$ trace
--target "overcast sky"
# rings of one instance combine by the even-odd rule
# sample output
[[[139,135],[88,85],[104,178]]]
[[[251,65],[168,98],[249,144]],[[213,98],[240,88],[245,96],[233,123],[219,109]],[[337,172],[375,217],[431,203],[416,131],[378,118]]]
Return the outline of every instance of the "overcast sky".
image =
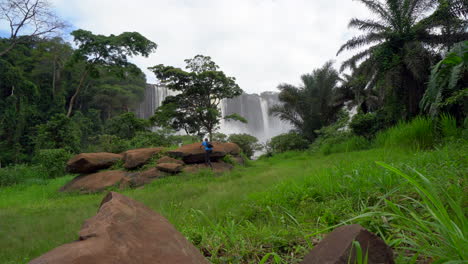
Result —
[[[144,70],[150,83],[156,82],[154,75],[145,68],[160,64],[184,67],[184,59],[200,54],[211,56],[226,74],[236,77],[238,83],[247,93],[259,93],[265,91],[276,91],[277,84],[284,83],[298,84],[300,75],[311,71],[331,59],[336,60],[335,67],[350,54],[335,56],[340,45],[356,33],[349,30],[346,26],[352,17],[366,18],[369,14],[365,7],[357,1],[347,0],[52,0],[60,16],[71,23],[76,28],[81,28],[100,34],[118,34],[125,31],[135,31],[139,32],[159,45],[157,51],[148,58],[137,58],[133,61]]]

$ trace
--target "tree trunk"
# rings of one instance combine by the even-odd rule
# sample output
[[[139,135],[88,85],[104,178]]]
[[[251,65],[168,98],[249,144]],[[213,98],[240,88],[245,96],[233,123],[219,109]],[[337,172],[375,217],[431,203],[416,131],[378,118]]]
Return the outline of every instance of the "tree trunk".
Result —
[[[86,78],[88,74],[88,71],[86,70],[85,69],[80,79],[79,84],[74,94],[71,98],[69,104],[68,112],[67,113],[67,117],[70,117],[72,113],[74,103],[81,89]]]

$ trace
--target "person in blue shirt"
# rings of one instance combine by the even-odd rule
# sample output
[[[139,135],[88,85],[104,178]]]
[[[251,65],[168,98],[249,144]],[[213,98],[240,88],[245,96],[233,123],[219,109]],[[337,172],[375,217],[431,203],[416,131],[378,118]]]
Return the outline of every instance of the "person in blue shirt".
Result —
[[[206,138],[205,141],[202,142],[202,146],[200,147],[204,147],[205,151],[205,165],[212,167],[211,161],[210,159],[210,155],[213,151],[213,147],[208,140],[208,138]]]

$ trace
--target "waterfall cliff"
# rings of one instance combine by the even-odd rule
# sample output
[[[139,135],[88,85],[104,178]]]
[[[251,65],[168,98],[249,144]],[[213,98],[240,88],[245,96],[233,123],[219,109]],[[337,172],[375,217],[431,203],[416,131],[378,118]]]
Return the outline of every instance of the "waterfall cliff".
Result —
[[[263,142],[274,136],[287,132],[292,128],[290,124],[281,120],[276,117],[269,115],[268,109],[272,106],[280,103],[278,99],[278,93],[270,92],[264,92],[259,95],[255,94],[244,94],[235,98],[223,100],[220,105],[222,116],[224,116],[236,113],[247,119],[248,123],[246,124],[236,121],[230,121],[222,120],[219,132],[226,134],[245,133],[252,135],[256,137]],[[170,95],[176,94],[165,87],[157,85],[149,84],[145,91],[144,101],[142,101],[136,111],[138,117],[143,118],[149,118],[162,103],[165,98]]]

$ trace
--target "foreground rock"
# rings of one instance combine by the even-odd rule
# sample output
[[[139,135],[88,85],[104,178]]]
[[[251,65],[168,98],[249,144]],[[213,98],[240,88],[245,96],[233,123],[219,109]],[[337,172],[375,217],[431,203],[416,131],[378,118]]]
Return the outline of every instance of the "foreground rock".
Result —
[[[67,171],[71,173],[91,173],[96,172],[102,169],[106,169],[112,166],[118,161],[122,159],[122,155],[118,154],[102,152],[100,153],[84,153],[77,155],[69,160],[67,163]]]
[[[211,170],[216,173],[221,173],[229,171],[233,169],[233,165],[220,161],[218,162],[212,162],[212,169],[211,167],[204,164],[194,164],[188,165],[183,168],[183,172],[188,173],[196,173],[202,170],[206,169]]]
[[[356,224],[357,225],[351,225],[339,227],[329,234],[316,246],[312,250],[301,263],[304,264],[340,264],[355,263],[355,250],[353,247],[353,241],[359,242],[364,256],[368,251],[368,264],[394,264],[392,249],[386,245],[384,241],[374,234],[368,231],[361,226]]]
[[[127,175],[127,172],[121,171],[107,171],[86,175],[81,175],[76,177],[71,181],[61,188],[59,191],[70,192],[78,191],[82,193],[91,193],[98,192],[104,190],[109,187],[114,186],[119,186],[120,188],[124,188],[129,186],[130,179]]]
[[[147,163],[154,155],[162,152],[164,148],[143,148],[139,149],[135,149],[127,151],[123,154],[124,166],[127,169],[134,169],[139,167]]]
[[[201,143],[192,143],[194,144],[185,145],[175,150],[167,152],[169,155],[178,158],[182,158],[183,161],[188,164],[199,163],[204,163],[205,159],[205,150],[201,147]],[[233,143],[219,143],[213,142],[213,151],[210,156],[212,161],[218,160],[222,158],[228,154],[233,155],[239,155],[240,149],[237,144]]]
[[[92,263],[109,264],[123,263],[128,264],[153,264],[157,263],[204,264],[209,263],[192,244],[163,217],[140,203],[117,193],[111,192],[103,199],[97,215],[87,220],[79,233],[79,240],[56,248],[40,257],[33,260],[29,264],[88,264]]]

